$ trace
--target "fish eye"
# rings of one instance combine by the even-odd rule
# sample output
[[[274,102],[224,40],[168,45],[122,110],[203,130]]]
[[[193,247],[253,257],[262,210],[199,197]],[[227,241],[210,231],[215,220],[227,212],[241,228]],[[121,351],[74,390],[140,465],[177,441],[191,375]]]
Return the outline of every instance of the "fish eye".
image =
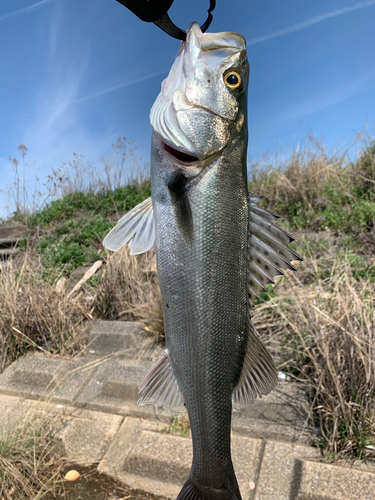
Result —
[[[238,73],[234,71],[230,71],[224,75],[224,81],[227,86],[232,90],[239,90],[242,86],[242,81],[241,77]]]

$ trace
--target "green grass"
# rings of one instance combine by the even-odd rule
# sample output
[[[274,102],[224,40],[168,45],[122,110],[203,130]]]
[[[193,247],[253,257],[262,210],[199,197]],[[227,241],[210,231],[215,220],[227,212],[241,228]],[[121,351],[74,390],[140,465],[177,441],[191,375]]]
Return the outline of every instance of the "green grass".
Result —
[[[151,195],[151,185],[149,179],[146,182],[140,183],[135,182],[126,186],[120,187],[113,191],[102,191],[98,193],[92,192],[85,193],[79,192],[69,194],[62,198],[53,201],[33,216],[29,217],[28,223],[31,227],[38,225],[45,227],[63,220],[75,218],[80,215],[99,215],[104,218],[116,214],[121,215],[141,202]]]
[[[77,267],[87,265],[102,258],[102,240],[117,222],[109,219],[111,215],[119,218],[151,195],[151,189],[150,180],[141,183],[134,182],[130,185],[119,188],[112,192],[84,193],[79,192],[70,194],[60,199],[51,202],[40,211],[29,217],[28,224],[32,232],[41,229],[48,233],[39,238],[34,248],[40,256],[41,263],[46,270],[56,269],[59,275],[67,276]],[[28,246],[25,240],[20,243],[20,247],[24,249]]]
[[[101,255],[94,248],[100,245],[104,237],[114,225],[112,222],[104,219],[102,215],[86,218],[63,220],[55,226],[51,234],[47,234],[40,239],[36,245],[36,251],[40,254],[42,263],[46,269],[54,268],[62,270],[64,274],[69,274],[69,272],[78,267],[100,259]]]
[[[184,437],[189,437],[191,432],[190,428],[190,424],[187,412],[177,415],[172,416],[170,420],[170,424],[166,427],[161,430],[161,432],[177,435]]]

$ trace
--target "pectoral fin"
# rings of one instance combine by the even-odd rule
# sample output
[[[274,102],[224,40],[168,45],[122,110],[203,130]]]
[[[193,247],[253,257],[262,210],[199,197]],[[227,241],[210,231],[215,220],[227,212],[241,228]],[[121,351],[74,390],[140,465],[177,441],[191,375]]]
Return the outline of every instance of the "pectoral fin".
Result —
[[[129,247],[131,250],[131,255],[139,254],[151,250],[154,244],[155,236],[153,214],[152,199],[150,197],[128,212],[119,220],[117,224],[108,234],[103,241],[103,245],[108,249],[116,252],[130,240]]]
[[[180,413],[185,410],[183,402],[183,398],[179,389],[169,361],[168,350],[166,349],[160,358],[151,368],[140,385],[140,398],[138,401],[138,405],[155,404],[158,406],[162,406],[176,413]]]

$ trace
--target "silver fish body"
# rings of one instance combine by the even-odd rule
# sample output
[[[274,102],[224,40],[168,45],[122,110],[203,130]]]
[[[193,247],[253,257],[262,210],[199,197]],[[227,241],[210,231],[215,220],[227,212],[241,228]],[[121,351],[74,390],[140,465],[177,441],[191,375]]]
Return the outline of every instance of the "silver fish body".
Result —
[[[277,381],[277,375],[271,358],[251,322],[251,308],[257,292],[285,267],[293,269],[289,261],[300,258],[287,247],[292,238],[272,223],[276,216],[256,206],[258,198],[249,195],[247,181],[247,90],[249,70],[244,39],[236,33],[202,33],[197,22],[189,26],[186,42],[182,42],[174,64],[151,111],[152,138],[151,159],[152,200],[147,200],[124,216],[104,240],[104,246],[115,251],[128,241],[133,253],[139,253],[155,246],[165,325],[166,349],[159,361],[152,367],[141,386],[140,404],[155,403],[176,410],[184,404],[188,411],[193,439],[193,461],[190,474],[177,500],[240,500],[241,496],[231,460],[230,439],[232,408],[238,409],[271,391]]]
[[[240,377],[248,339],[247,310],[247,243],[248,205],[244,138],[239,136],[225,152],[208,167],[203,177],[187,184],[183,196],[186,200],[182,201],[171,195],[169,185],[173,180],[174,173],[160,146],[160,142],[155,135],[153,139],[151,168],[153,201],[156,232],[156,251],[159,281],[162,296],[167,347],[172,367],[188,411],[193,439],[194,457],[191,475],[192,481],[201,488],[214,488],[219,490],[239,492],[230,456],[230,434],[232,403],[232,392]],[[184,235],[180,228],[181,224],[188,223],[179,213],[178,203],[184,203],[191,208],[191,234]],[[236,168],[233,158],[241,160]]]

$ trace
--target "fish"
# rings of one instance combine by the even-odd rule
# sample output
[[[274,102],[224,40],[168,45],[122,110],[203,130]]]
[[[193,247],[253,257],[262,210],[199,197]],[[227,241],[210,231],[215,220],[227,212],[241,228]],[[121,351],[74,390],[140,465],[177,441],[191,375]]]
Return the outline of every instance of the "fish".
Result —
[[[290,261],[302,260],[288,245],[294,239],[275,224],[276,215],[258,206],[260,197],[249,193],[247,175],[247,99],[249,72],[245,38],[235,32],[203,33],[196,22],[188,27],[186,41],[182,41],[175,60],[150,113],[150,121],[153,128],[151,150],[151,197],[124,215],[103,241],[105,248],[116,251],[128,242],[132,256],[155,248],[158,275],[163,307],[166,348],[159,360],[151,367],[140,387],[139,405],[155,404],[179,413],[186,408],[189,416],[193,447],[193,459],[190,473],[176,500],[241,500],[241,495],[231,458],[230,439],[232,411],[241,409],[270,392],[277,383],[277,373],[271,356],[252,323],[252,309],[260,291],[285,269],[296,270]]]

